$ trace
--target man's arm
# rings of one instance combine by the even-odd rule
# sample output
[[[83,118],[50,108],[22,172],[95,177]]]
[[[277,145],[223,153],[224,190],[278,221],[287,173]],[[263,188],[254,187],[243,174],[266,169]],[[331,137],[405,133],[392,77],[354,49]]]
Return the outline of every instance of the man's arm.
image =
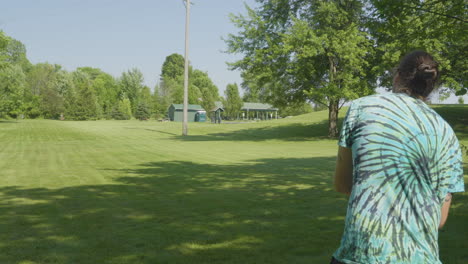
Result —
[[[349,195],[350,195],[352,187],[353,182],[352,177],[353,169],[352,152],[350,148],[346,148],[340,146],[338,152],[334,181],[336,191]]]
[[[439,227],[440,230],[445,224],[446,220],[447,220],[450,207],[452,198],[452,194],[450,193],[448,193],[445,198],[441,210],[441,217]]]

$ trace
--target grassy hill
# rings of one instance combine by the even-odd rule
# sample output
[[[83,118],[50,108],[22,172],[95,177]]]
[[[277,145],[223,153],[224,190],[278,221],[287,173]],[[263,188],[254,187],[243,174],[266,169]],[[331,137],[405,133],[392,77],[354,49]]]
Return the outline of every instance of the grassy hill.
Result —
[[[317,112],[296,117],[270,121],[238,124],[189,123],[189,136],[181,137],[182,124],[169,122],[111,121],[89,121],[84,122],[39,120],[27,120],[16,122],[0,122],[0,253],[0,263],[107,263],[327,263],[340,241],[346,209],[346,197],[331,189],[337,148],[335,140],[327,139],[327,112]],[[440,233],[441,254],[444,263],[467,263],[468,233],[466,226],[468,219],[468,194],[456,196],[446,228]],[[467,107],[436,107],[435,109],[450,121],[463,144],[468,145]]]

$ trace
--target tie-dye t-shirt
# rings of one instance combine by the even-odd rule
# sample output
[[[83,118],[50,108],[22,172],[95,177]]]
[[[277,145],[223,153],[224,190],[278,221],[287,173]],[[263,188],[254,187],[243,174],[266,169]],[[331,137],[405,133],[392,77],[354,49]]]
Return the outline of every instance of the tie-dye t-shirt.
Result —
[[[447,193],[464,192],[464,184],[461,152],[458,141],[451,127],[434,111],[422,101],[403,94],[388,94],[364,97],[354,101],[350,107],[344,121],[339,141],[340,146],[353,149],[353,187],[349,199],[344,233],[339,248],[334,254],[335,259],[345,263],[398,263],[425,264],[440,263],[438,244],[438,228],[440,221],[442,204]]]

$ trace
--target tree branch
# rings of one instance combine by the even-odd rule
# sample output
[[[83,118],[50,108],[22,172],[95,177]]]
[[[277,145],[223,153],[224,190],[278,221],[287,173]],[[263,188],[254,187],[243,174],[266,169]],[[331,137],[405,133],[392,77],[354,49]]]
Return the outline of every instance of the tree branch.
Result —
[[[344,99],[342,104],[338,106],[340,107],[337,109],[341,109],[343,106],[347,101],[348,100]]]
[[[464,23],[468,23],[468,20],[463,20],[465,19],[454,16],[442,13],[441,13],[427,9],[420,7],[422,6],[417,6],[405,5],[407,6],[414,9],[429,13],[454,19],[460,21]]]
[[[328,108],[329,107],[328,104],[318,100],[314,100],[314,103],[318,103]]]

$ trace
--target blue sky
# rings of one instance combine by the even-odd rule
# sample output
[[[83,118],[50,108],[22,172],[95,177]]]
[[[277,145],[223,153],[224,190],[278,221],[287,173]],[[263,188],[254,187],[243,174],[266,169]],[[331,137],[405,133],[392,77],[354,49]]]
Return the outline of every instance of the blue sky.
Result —
[[[45,62],[60,64],[69,72],[83,66],[97,67],[117,77],[124,71],[136,67],[144,74],[146,84],[153,88],[158,81],[165,57],[173,53],[184,54],[185,18],[185,8],[182,0],[41,0],[16,0],[3,2],[0,11],[0,30],[25,44],[28,58],[32,63]],[[207,72],[222,94],[228,83],[241,83],[240,72],[228,70],[226,62],[237,60],[239,56],[223,53],[227,46],[221,38],[238,31],[229,20],[229,14],[245,13],[244,3],[253,6],[255,0],[193,0],[194,4],[191,8],[190,29],[189,58],[193,67]]]

